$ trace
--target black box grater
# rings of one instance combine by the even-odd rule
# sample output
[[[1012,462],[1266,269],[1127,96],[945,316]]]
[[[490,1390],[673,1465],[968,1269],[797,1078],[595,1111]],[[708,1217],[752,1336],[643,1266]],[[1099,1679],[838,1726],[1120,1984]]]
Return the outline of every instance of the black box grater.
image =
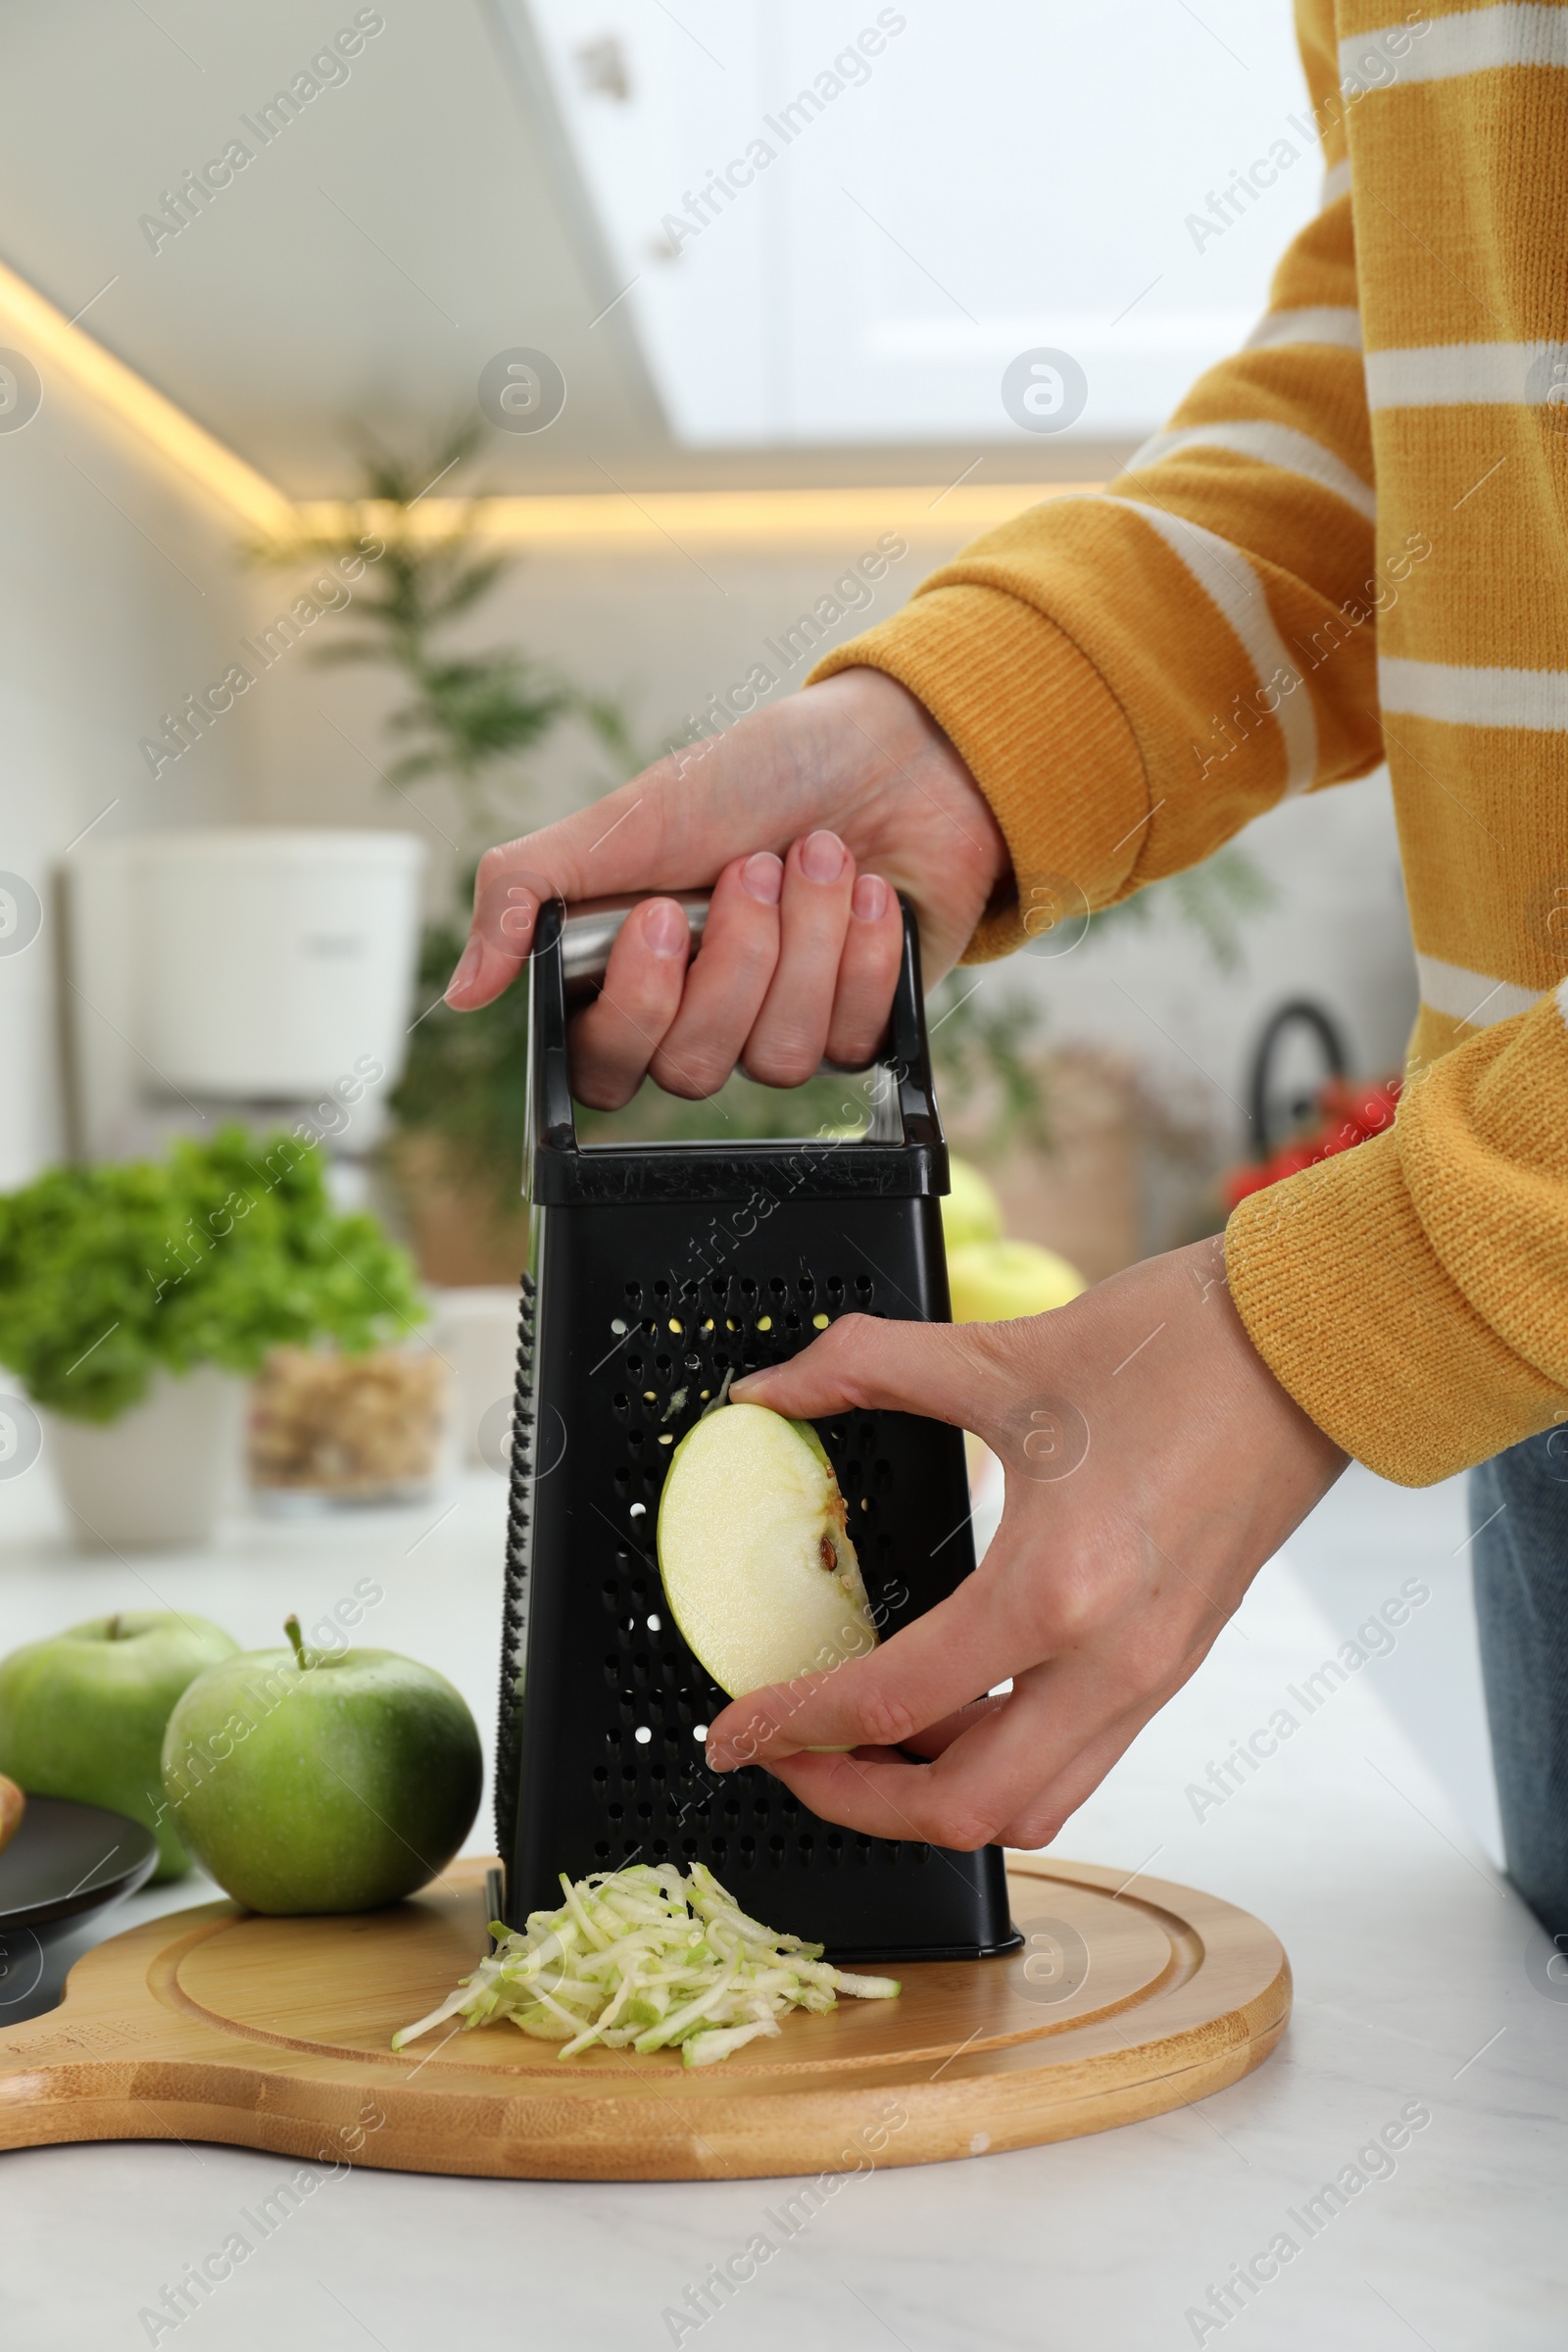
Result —
[[[508,1922],[560,1902],[559,1881],[634,1860],[707,1861],[747,1909],[850,1960],[981,1957],[1014,1945],[1000,1848],[958,1852],[858,1835],[819,1820],[760,1768],[708,1773],[700,1734],[728,1701],[693,1657],[665,1610],[654,1544],[659,1494],[672,1448],[725,1376],[789,1357],[841,1310],[936,1321],[951,1317],[938,1196],[948,1189],[947,1153],[931,1083],[914,919],[905,906],[903,964],[865,1140],[579,1146],[567,1073],[567,995],[599,978],[625,906],[603,912],[541,911],[530,969],[528,1125],[529,1267],[524,1275],[513,1445],[496,1794]],[[912,1415],[850,1412],[819,1426],[844,1493],[868,1592],[884,1638],[948,1594],[975,1565],[961,1432]],[[691,900],[687,916],[700,937],[707,902]]]

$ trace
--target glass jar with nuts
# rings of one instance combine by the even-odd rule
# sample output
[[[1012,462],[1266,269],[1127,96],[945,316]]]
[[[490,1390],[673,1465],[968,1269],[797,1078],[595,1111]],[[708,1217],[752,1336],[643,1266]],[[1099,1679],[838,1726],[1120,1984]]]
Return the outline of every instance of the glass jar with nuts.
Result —
[[[249,1477],[257,1498],[265,1507],[286,1508],[414,1500],[427,1495],[443,1471],[448,1410],[448,1366],[432,1349],[416,1342],[352,1354],[285,1347],[274,1351],[252,1388],[248,1438]]]

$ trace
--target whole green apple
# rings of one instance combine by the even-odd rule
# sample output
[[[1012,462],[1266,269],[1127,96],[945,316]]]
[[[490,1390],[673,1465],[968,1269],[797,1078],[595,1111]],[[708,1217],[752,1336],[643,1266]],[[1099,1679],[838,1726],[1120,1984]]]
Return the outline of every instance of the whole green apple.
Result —
[[[1088,1287],[1082,1275],[1056,1252],[1025,1241],[1002,1240],[969,1243],[948,1250],[948,1266],[953,1322],[957,1323],[1004,1320],[1041,1314],[1066,1304]]]
[[[1002,1205],[994,1189],[982,1172],[971,1162],[953,1154],[949,1163],[950,1189],[940,1201],[945,1244],[949,1251],[970,1243],[996,1241],[1003,1237],[1004,1225]]]
[[[226,1892],[254,1911],[270,1914],[353,1913],[398,1901],[440,1873],[460,1846],[476,1816],[484,1772],[477,1729],[463,1696],[434,1669],[382,1649],[307,1650],[294,1616],[284,1626],[292,1647],[240,1654],[214,1666],[191,1685],[171,1716],[163,1746],[163,1780],[170,1810],[191,1851]]]
[[[22,1646],[0,1661],[0,1770],[29,1793],[98,1804],[142,1822],[157,1835],[160,1856],[154,1881],[177,1880],[191,1867],[161,1789],[161,1755],[166,1725],[180,1695],[201,1673],[237,1653],[237,1643],[208,1620],[168,1611],[135,1611],[88,1621],[48,1640]]]

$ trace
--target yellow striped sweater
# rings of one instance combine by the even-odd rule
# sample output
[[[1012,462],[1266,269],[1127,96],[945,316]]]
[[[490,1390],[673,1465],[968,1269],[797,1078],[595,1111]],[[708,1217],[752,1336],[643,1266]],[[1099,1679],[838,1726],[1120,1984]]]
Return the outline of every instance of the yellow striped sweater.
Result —
[[[1380,0],[1297,0],[1298,26],[1326,171],[1322,209],[1282,260],[1264,319],[1244,350],[1200,378],[1171,423],[1105,494],[1054,499],[982,538],[926,583],[903,613],[836,652],[818,675],[860,662],[890,671],[925,704],[966,759],[1007,836],[1016,887],[982,922],[965,960],[1003,955],[1054,915],[1064,879],[1101,906],[1201,858],[1279,799],[1391,765],[1422,994],[1407,1089],[1390,1133],[1244,1201],[1226,1233],[1231,1291],[1260,1353],[1316,1423],[1374,1469],[1409,1485],[1433,1481],[1568,1416],[1568,5],[1423,0],[1404,17]]]

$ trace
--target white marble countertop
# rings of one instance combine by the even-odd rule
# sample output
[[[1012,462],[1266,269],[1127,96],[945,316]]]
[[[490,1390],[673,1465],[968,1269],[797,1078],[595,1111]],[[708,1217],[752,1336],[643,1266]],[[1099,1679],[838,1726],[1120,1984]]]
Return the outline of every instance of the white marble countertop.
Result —
[[[1568,1985],[1550,1986],[1544,1939],[1498,1876],[1479,1739],[1457,1491],[1406,1498],[1354,1474],[1268,1571],[1194,1684],[1151,1726],[1059,1841],[1064,1854],[1193,1883],[1255,1911],[1281,1935],[1296,1970],[1296,2016],[1278,2051],[1256,2075],[1200,2105],[1086,2139],[961,2164],[869,2173],[826,2206],[701,2330],[665,2320],[692,2281],[769,2224],[782,2192],[773,2182],[634,2185],[513,2183],[359,2172],[331,2180],[179,2328],[157,2335],[215,2352],[553,2342],[605,2352],[702,2340],[705,2352],[953,2352],[958,2347],[1140,2352],[1220,2341],[1264,2352],[1527,2352],[1562,2345],[1568,2309],[1568,2239],[1562,2225],[1568,2135]],[[289,1607],[309,1621],[371,1567],[387,1592],[364,1638],[430,1660],[462,1687],[487,1734],[494,1714],[503,1488],[480,1470],[429,1508],[290,1524],[236,1518],[211,1552],[122,1563],[64,1550],[45,1478],[0,1487],[0,1650],[114,1605],[199,1608],[250,1645],[272,1642]],[[154,2332],[138,2315],[287,2174],[285,2159],[213,2147],[125,2143],[12,2153],[0,2159],[0,2343],[10,2352],[145,2345]],[[1387,1656],[1364,1665],[1242,1787],[1199,1817],[1187,1791],[1412,1574],[1432,1588]],[[1431,2112],[1394,2163],[1310,2239],[1289,2218],[1413,2100]],[[1300,2249],[1244,2312],[1203,2328],[1188,2315],[1283,2230]],[[213,1893],[196,1878],[111,1914],[103,1933]],[[487,1850],[488,1809],[470,1844]]]

